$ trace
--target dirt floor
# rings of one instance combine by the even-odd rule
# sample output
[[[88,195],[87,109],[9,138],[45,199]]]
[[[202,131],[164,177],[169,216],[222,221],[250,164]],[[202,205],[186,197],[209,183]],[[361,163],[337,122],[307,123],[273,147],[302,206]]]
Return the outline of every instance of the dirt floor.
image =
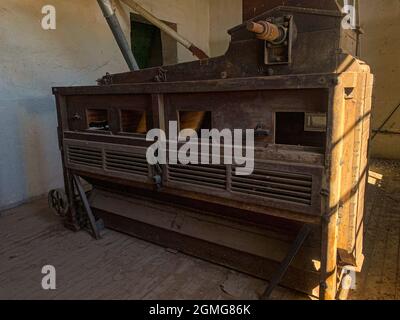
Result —
[[[179,253],[171,252],[163,248],[122,234],[107,230],[103,240],[95,241],[85,232],[73,233],[65,229],[58,218],[47,207],[47,201],[43,199],[2,213],[0,220],[0,299],[257,299],[268,283]],[[351,293],[350,299],[400,299],[400,162],[372,162],[366,202],[366,214],[365,265],[362,273],[357,276],[357,289]],[[57,291],[44,291],[41,287],[41,268],[46,264],[55,265],[57,272]],[[273,299],[285,300],[290,299],[311,299],[289,289],[278,287],[273,295]]]

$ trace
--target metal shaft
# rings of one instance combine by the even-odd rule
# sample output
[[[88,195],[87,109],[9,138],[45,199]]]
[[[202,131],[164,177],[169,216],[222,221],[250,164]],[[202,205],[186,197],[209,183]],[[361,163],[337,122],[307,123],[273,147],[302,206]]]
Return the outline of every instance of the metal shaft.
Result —
[[[263,40],[270,41],[270,42],[279,40],[282,36],[282,33],[277,25],[274,24],[266,21],[259,21],[258,23],[254,22],[248,22],[247,25],[247,30],[256,34],[257,38]]]
[[[131,49],[127,40],[122,30],[121,26],[109,0],[97,0],[100,7],[104,15],[117,43],[130,70],[133,71],[139,70],[139,67]]]
[[[188,40],[179,34],[169,26],[160,20],[141,6],[133,0],[120,0],[124,3],[151,23],[159,28],[178,42],[188,49],[200,60],[209,58],[207,54]]]

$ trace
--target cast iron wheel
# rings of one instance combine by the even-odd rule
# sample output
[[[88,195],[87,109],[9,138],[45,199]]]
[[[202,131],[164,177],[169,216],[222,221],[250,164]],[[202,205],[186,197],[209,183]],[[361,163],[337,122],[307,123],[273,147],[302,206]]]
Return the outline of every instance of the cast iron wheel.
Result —
[[[49,207],[55,211],[59,216],[64,216],[67,214],[69,206],[67,197],[63,189],[54,189],[56,190],[51,190],[48,195],[48,201]]]

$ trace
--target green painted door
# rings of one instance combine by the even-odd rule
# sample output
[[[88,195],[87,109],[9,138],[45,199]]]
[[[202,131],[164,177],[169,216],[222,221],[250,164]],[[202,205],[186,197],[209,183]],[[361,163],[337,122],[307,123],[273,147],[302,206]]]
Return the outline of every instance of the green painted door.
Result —
[[[163,62],[162,46],[161,33],[160,29],[152,25],[145,23],[135,21],[131,20],[131,37],[132,49],[139,66],[141,69],[153,67],[162,66]]]

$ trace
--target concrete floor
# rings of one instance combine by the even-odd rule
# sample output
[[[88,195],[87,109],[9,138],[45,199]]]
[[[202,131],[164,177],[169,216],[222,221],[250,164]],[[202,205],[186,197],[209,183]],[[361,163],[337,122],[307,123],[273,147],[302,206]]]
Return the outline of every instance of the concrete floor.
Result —
[[[364,245],[365,263],[361,274],[358,275],[357,282],[357,290],[351,294],[350,299],[389,300],[400,300],[400,162],[372,162],[369,183],[367,190],[365,225],[365,240]]]
[[[47,202],[43,199],[2,213],[0,220],[0,299],[256,299],[266,286],[266,282],[178,253],[174,253],[152,244],[108,230],[103,239],[95,242],[86,232],[73,233],[63,228],[59,219],[47,207]],[[357,290],[351,293],[350,299],[400,299],[400,163],[386,162],[374,162],[371,166],[370,182],[368,186],[366,208],[366,231],[365,250],[366,260],[363,272],[357,277]],[[41,289],[41,267],[48,264],[55,265],[57,272],[57,291],[45,291]],[[311,298],[288,289],[278,287],[273,295],[273,299],[309,299]]]

